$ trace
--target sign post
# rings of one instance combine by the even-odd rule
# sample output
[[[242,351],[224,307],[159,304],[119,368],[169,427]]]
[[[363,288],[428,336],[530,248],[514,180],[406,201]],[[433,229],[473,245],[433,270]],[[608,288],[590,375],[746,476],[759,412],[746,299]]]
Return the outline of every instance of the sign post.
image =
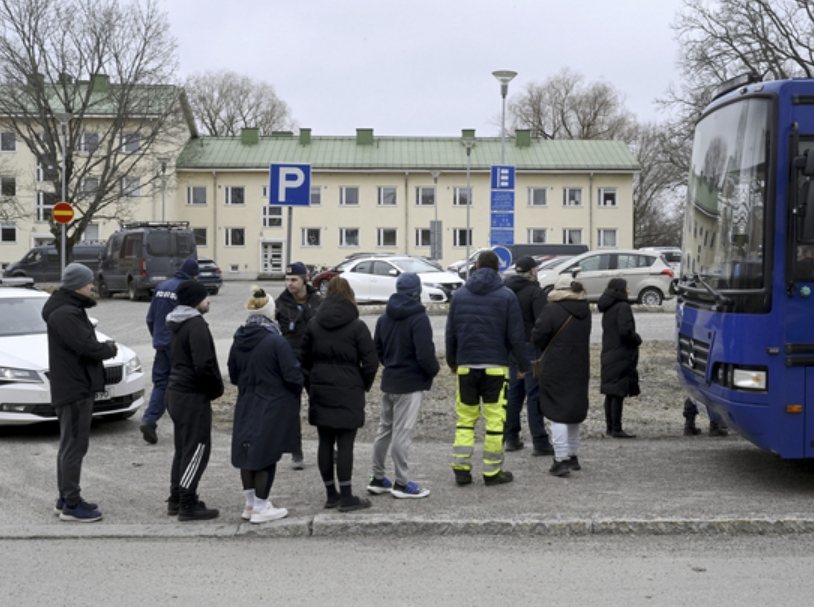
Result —
[[[288,206],[287,223],[286,254],[286,262],[283,266],[291,264],[291,251],[293,212],[293,206],[310,206],[311,174],[311,164],[289,164],[271,163],[270,170],[269,205]]]
[[[60,277],[64,271],[66,264],[66,224],[70,223],[74,217],[74,208],[68,203],[63,201],[54,205],[52,209],[52,216],[55,222],[61,224],[61,239],[60,262]]]

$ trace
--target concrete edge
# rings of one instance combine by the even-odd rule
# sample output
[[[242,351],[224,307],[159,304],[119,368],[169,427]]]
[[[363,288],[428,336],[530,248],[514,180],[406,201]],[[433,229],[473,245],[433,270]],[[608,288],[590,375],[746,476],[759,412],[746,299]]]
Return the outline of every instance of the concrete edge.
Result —
[[[211,538],[252,537],[287,538],[301,537],[429,536],[586,536],[591,535],[614,536],[663,535],[774,535],[814,533],[814,519],[771,519],[767,518],[706,520],[698,519],[605,520],[479,520],[400,518],[348,514],[290,518],[265,524],[194,522],[182,524],[106,524],[102,522],[92,524],[62,523],[55,525],[0,526],[0,540],[53,539]]]

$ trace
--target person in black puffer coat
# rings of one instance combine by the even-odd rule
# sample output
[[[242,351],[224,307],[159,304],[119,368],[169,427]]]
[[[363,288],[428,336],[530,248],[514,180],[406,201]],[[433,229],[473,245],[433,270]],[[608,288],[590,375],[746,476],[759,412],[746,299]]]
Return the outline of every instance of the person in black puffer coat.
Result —
[[[326,296],[313,320],[307,325],[302,344],[302,365],[307,374],[309,397],[309,423],[317,428],[319,437],[318,464],[327,494],[326,508],[338,507],[342,513],[370,507],[371,501],[354,496],[352,490],[353,449],[356,432],[365,422],[365,394],[372,386],[379,365],[374,343],[367,325],[359,319],[353,290],[345,279],[338,276],[330,280]],[[337,446],[336,477],[339,481],[339,493],[336,488],[334,477],[334,446]]]
[[[577,456],[580,442],[580,425],[587,417],[589,402],[591,312],[582,285],[567,274],[559,277],[549,297],[549,302],[543,309],[535,324],[531,337],[532,343],[543,352],[540,373],[540,408],[543,415],[551,421],[551,440],[555,451],[554,462],[549,472],[556,476],[566,476],[573,470],[581,470]]]
[[[269,499],[277,464],[282,454],[295,446],[299,435],[299,413],[303,379],[299,363],[291,347],[284,338],[276,321],[274,300],[261,288],[255,286],[246,305],[249,316],[245,324],[237,330],[229,353],[228,366],[230,379],[239,389],[234,415],[232,442],[232,465],[240,469],[245,499],[242,517],[254,523],[261,523],[285,517],[288,513],[287,509],[274,507]]]
[[[637,367],[638,361],[638,349],[643,341],[636,331],[635,322],[629,300],[626,280],[619,278],[615,278],[610,280],[607,288],[600,298],[598,304],[598,310],[603,313],[603,330],[601,364],[601,393],[605,395],[606,434],[618,438],[635,438],[635,434],[629,434],[622,429],[622,417],[623,401],[625,397],[638,395],[640,391]]]

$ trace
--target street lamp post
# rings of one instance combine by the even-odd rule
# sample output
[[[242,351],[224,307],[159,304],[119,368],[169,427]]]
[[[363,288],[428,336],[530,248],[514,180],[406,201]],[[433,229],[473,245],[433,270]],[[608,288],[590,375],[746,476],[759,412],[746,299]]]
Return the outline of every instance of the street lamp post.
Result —
[[[462,142],[466,147],[467,158],[466,173],[466,186],[467,194],[466,217],[466,278],[468,281],[470,274],[470,259],[471,239],[470,216],[470,209],[472,201],[470,182],[471,162],[471,150],[475,142],[474,138],[465,137]]]
[[[158,159],[161,165],[161,182],[162,192],[161,221],[165,224],[165,198],[167,178],[166,175],[167,163],[167,159],[163,157],[159,158]]]
[[[501,164],[505,164],[505,120],[506,100],[509,82],[517,75],[517,72],[506,70],[493,71],[493,76],[500,82],[501,86],[502,106],[501,129]]]
[[[66,161],[67,139],[67,128],[69,121],[73,118],[73,114],[68,112],[58,112],[53,115],[59,122],[61,126],[62,140],[61,177],[61,202],[66,202]],[[64,270],[66,263],[66,225],[62,222],[61,227],[60,267],[61,275]]]

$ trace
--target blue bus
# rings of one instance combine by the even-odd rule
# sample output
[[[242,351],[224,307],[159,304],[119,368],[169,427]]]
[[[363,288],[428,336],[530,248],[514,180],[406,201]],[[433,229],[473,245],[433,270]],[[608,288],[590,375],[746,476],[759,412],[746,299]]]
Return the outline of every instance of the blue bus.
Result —
[[[695,128],[683,232],[682,274],[675,287],[678,293],[677,316],[678,374],[689,397],[720,415],[730,427],[757,446],[787,458],[814,458],[814,223],[814,78],[761,82],[748,75],[722,90],[703,112]]]

